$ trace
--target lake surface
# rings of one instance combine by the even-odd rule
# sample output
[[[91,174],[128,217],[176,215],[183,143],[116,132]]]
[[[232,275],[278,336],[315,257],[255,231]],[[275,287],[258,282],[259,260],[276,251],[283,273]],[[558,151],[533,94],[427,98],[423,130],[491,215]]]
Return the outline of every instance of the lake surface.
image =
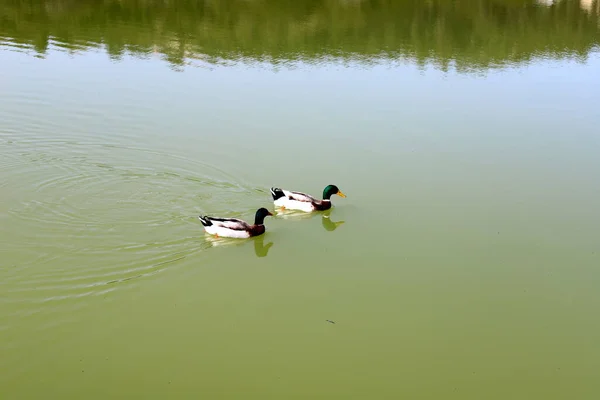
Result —
[[[50,1],[0,0],[0,395],[4,399],[62,398],[353,399],[597,399],[600,395],[600,289],[600,107],[600,7],[598,1],[324,1]],[[198,214],[252,218],[258,207],[274,208],[268,191],[272,185],[319,195],[327,184],[336,184],[348,197],[334,197],[332,211],[302,216],[283,214],[266,220],[267,234],[248,240],[213,239],[204,235]]]

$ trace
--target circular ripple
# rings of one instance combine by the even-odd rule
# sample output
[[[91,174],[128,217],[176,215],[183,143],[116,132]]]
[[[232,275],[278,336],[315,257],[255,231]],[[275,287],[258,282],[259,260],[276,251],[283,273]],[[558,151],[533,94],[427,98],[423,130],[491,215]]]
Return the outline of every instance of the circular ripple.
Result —
[[[2,137],[4,150],[8,149],[9,157],[3,157],[0,166],[0,176],[8,178],[2,183],[14,194],[6,203],[8,223],[0,226],[0,239],[9,244],[8,258],[16,263],[1,272],[7,301],[34,304],[60,303],[88,296],[101,295],[118,287],[128,287],[143,277],[165,270],[184,258],[211,246],[203,241],[196,215],[205,209],[218,210],[228,206],[227,213],[249,211],[240,205],[239,198],[257,198],[265,195],[240,182],[232,175],[214,166],[202,162],[141,147],[100,143],[94,141],[48,140],[32,137],[22,139],[8,134]],[[27,312],[36,312],[34,307]]]

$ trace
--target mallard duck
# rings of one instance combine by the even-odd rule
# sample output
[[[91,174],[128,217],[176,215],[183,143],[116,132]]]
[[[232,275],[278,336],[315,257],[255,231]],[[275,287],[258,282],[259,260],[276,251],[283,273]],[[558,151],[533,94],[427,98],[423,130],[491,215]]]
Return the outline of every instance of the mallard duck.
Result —
[[[264,219],[268,216],[274,215],[265,208],[259,208],[256,212],[254,225],[251,225],[241,219],[231,218],[222,218],[207,216],[199,216],[206,232],[212,235],[224,237],[237,238],[247,238],[260,235],[265,232]]]
[[[331,196],[336,194],[343,198],[347,197],[334,185],[328,185],[323,191],[323,200],[319,200],[305,193],[290,191],[279,188],[271,188],[271,192],[275,206],[281,207],[286,209],[295,210],[299,210],[307,212],[320,211],[330,209],[332,205],[331,200]]]

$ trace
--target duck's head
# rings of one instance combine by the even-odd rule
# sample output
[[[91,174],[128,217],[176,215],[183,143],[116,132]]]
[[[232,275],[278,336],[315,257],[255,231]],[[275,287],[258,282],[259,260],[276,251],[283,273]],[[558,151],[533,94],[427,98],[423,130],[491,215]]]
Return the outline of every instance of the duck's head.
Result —
[[[255,218],[255,225],[263,225],[264,223],[264,219],[268,216],[272,216],[273,214],[265,208],[260,208],[256,211]]]
[[[347,196],[343,193],[342,193],[336,185],[329,185],[324,189],[323,194],[323,199],[328,200],[330,200],[331,196],[334,195],[338,195],[341,197],[345,198]]]

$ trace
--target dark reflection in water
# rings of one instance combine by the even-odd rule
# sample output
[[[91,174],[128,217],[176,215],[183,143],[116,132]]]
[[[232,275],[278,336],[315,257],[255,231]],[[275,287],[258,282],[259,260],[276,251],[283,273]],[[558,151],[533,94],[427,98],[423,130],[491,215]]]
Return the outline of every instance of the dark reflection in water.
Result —
[[[429,0],[390,1],[386,0],[306,0],[302,1],[256,0],[195,1],[189,0],[152,1],[134,0],[0,0],[0,46],[15,49],[28,49],[43,57],[50,49],[74,52],[103,47],[116,60],[126,54],[144,57],[159,54],[174,66],[181,66],[193,60],[214,63],[229,61],[253,62],[262,61],[283,64],[301,61],[311,63],[325,62],[333,58],[361,63],[387,62],[397,59],[408,59],[421,65],[430,63],[444,70],[453,65],[459,70],[476,70],[511,64],[524,64],[537,57],[554,58],[574,57],[583,58],[599,43],[599,0]]]
[[[251,241],[253,242],[254,252],[257,257],[266,257],[268,254],[270,249],[273,245],[273,242],[269,241],[266,245],[265,242],[265,235],[260,235],[252,238],[246,239],[235,239],[223,237],[216,237],[206,234],[204,236],[204,240],[208,243],[210,247],[233,246],[239,246],[247,244]]]
[[[329,231],[333,231],[339,227],[341,225],[345,223],[346,222],[342,220],[338,221],[332,221],[330,217],[330,213],[326,214],[322,214],[322,225],[325,230]]]
[[[334,221],[331,219],[332,209],[326,210],[322,212],[316,212],[308,213],[300,211],[290,210],[277,208],[275,212],[276,212],[276,217],[292,221],[298,221],[310,219],[320,216],[323,228],[328,231],[332,231],[336,230],[340,226],[346,222],[342,220],[338,221]]]
[[[255,253],[257,257],[266,257],[268,254],[269,249],[270,249],[274,243],[270,242],[265,245],[264,242],[264,235],[261,235],[254,238],[253,237],[254,243],[254,247]]]

